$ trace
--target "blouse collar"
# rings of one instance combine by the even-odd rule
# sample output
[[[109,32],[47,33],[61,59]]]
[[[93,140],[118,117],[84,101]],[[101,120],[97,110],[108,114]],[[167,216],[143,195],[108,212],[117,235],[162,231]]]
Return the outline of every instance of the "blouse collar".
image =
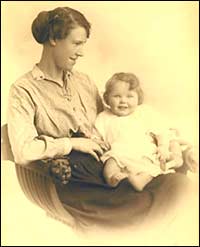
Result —
[[[38,64],[35,64],[31,72],[34,79],[39,81],[40,80],[48,80],[53,81],[57,83],[61,86],[62,86],[63,86],[63,82],[62,85],[61,84],[59,81],[56,81],[49,77],[45,76],[43,72],[37,65]],[[71,71],[63,71],[63,81],[69,79],[70,79],[70,78],[73,74],[73,72]]]

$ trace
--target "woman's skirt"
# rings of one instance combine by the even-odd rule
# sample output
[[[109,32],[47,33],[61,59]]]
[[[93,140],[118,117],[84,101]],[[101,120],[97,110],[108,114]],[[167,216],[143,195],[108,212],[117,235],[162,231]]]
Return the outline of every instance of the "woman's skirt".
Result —
[[[109,186],[105,181],[103,175],[103,164],[95,160],[91,155],[73,151],[68,156],[71,168],[71,177],[68,184],[64,185],[56,184],[56,188],[60,199],[68,211],[83,225],[96,225],[120,227],[130,225],[141,225],[153,223],[158,224],[162,221],[169,221],[173,219],[182,206],[188,199],[190,195],[191,183],[185,174],[177,172],[171,174],[161,175],[155,178],[146,186],[142,192],[137,192],[129,183],[127,179],[122,180],[117,187],[114,188]],[[183,167],[178,170],[186,171]]]

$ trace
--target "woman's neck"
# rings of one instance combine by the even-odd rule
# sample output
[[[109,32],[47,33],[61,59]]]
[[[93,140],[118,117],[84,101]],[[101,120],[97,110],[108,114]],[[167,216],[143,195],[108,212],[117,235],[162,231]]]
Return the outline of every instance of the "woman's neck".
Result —
[[[56,81],[63,81],[63,70],[59,69],[54,62],[53,58],[52,57],[51,50],[47,48],[49,47],[44,47],[43,50],[41,58],[39,63],[37,64],[38,66],[44,74],[44,75],[53,79]]]

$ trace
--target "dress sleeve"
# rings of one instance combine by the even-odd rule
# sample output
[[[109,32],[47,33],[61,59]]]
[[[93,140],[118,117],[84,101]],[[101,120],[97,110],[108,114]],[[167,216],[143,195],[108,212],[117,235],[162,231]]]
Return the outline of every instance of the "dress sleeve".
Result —
[[[100,113],[97,117],[95,123],[95,127],[98,132],[104,141],[108,141],[106,139],[106,134],[105,121],[104,117],[102,113]]]
[[[25,165],[33,161],[61,156],[67,154],[71,152],[72,146],[69,138],[53,138],[45,135],[39,136],[37,132],[36,128],[34,124],[35,114],[35,109],[36,107],[29,92],[23,87],[13,84],[11,87],[9,94],[8,111],[8,132],[9,138],[11,145],[12,151],[14,155],[15,162],[22,165]]]

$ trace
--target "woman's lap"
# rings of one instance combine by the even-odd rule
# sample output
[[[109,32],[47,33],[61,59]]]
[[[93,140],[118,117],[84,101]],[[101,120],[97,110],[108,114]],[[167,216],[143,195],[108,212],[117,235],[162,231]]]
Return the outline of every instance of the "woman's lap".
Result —
[[[64,186],[57,185],[57,190],[61,201],[65,204],[67,209],[71,211],[72,214],[76,214],[77,217],[82,220],[100,222],[98,223],[106,222],[106,224],[112,223],[127,224],[150,219],[156,218],[156,214],[159,217],[166,215],[170,208],[180,202],[182,197],[189,194],[190,181],[185,175],[178,173],[163,175],[154,178],[145,188],[142,192],[135,191],[125,178],[116,188],[109,187],[105,182],[102,173],[103,165],[99,162],[95,161],[91,156],[80,153],[72,152],[69,157],[72,170],[72,176],[68,184]]]

